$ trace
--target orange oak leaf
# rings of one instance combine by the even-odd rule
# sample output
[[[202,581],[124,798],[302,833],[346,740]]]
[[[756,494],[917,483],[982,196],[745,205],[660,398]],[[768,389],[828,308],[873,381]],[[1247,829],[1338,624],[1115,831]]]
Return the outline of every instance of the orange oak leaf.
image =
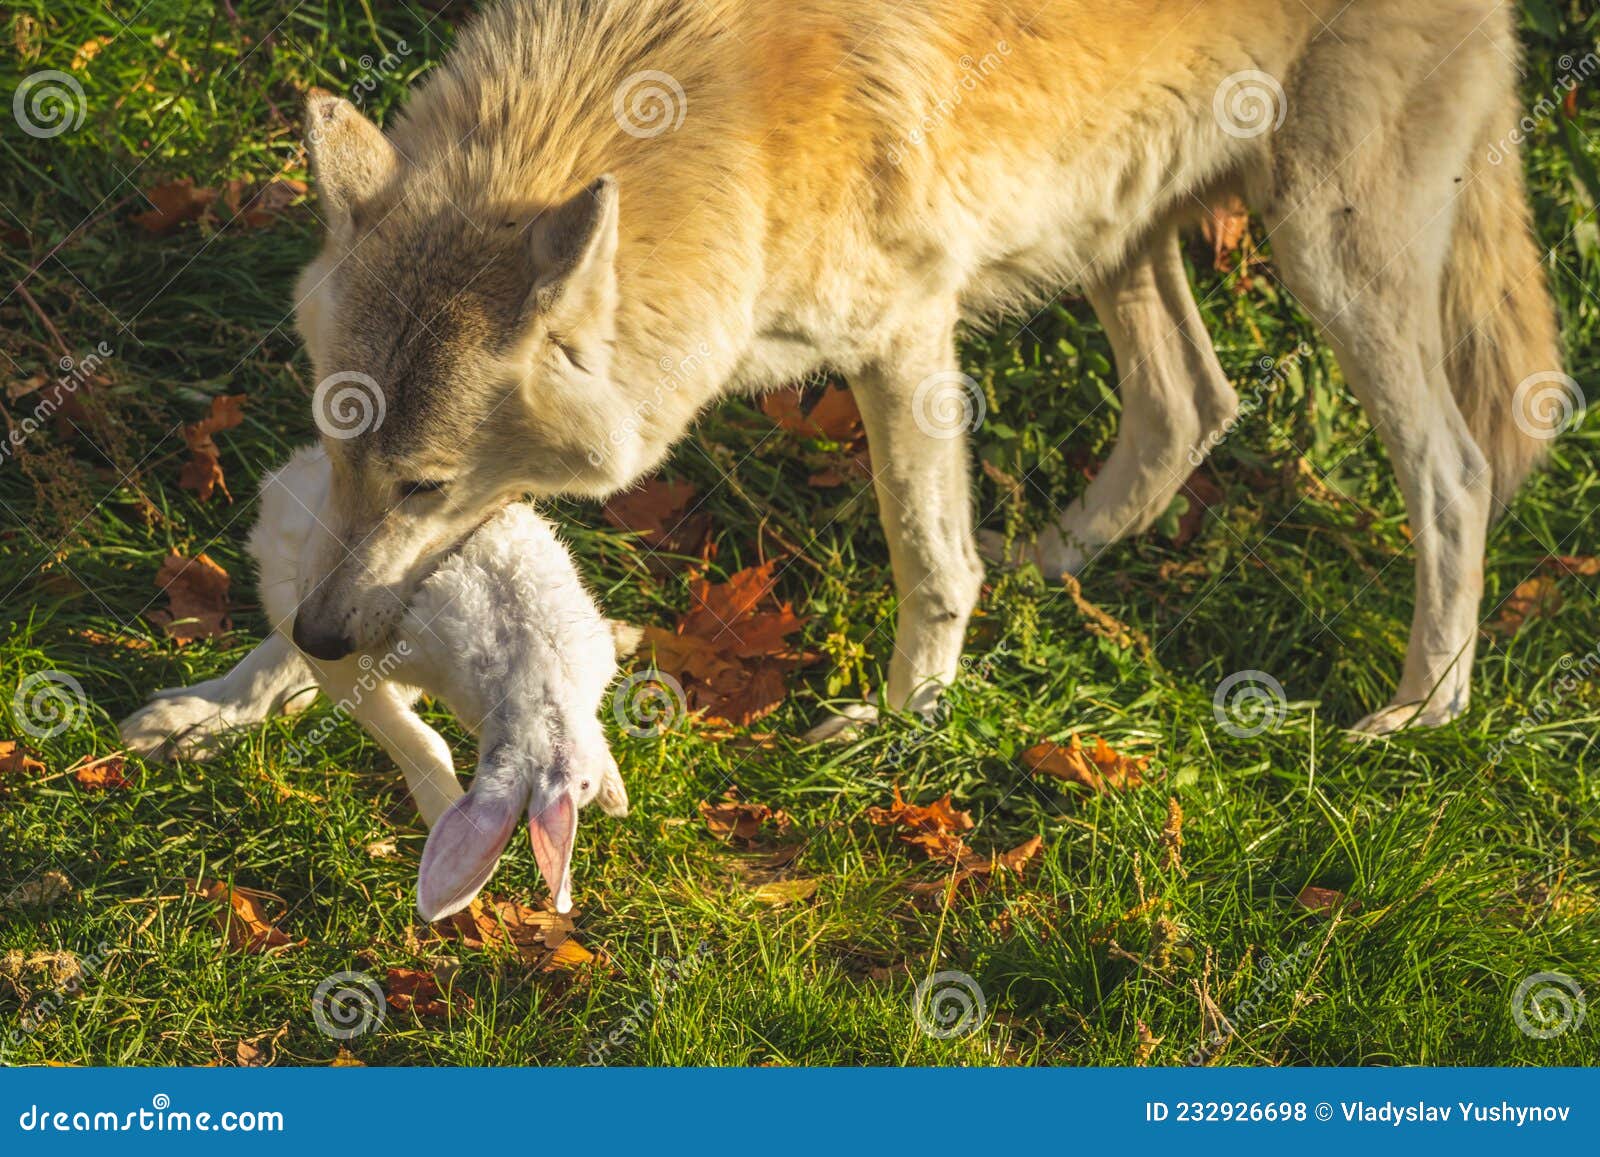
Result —
[[[390,1008],[397,1012],[412,1012],[421,1017],[446,1017],[452,1012],[469,1013],[475,1005],[471,996],[452,990],[447,997],[435,972],[405,968],[388,968],[386,978],[386,998]]]
[[[216,902],[227,901],[217,911],[217,921],[224,934],[229,950],[243,954],[268,954],[304,945],[306,940],[295,941],[270,922],[260,901],[276,897],[249,889],[233,888],[217,880],[201,880],[192,884],[193,890],[204,899]]]
[[[182,433],[191,455],[180,472],[179,487],[197,491],[200,502],[208,501],[215,490],[220,490],[229,503],[233,502],[220,461],[220,452],[213,436],[220,431],[237,427],[243,420],[242,408],[247,396],[239,394],[212,397],[208,416],[198,421],[184,425]]]
[[[167,593],[169,607],[151,612],[149,618],[164,630],[167,635],[180,645],[197,640],[219,636],[232,629],[227,610],[227,599],[230,581],[227,572],[203,553],[191,559],[174,553],[167,556],[155,580],[156,586]]]
[[[1149,761],[1149,756],[1133,758],[1118,753],[1096,735],[1093,750],[1084,747],[1074,733],[1065,747],[1048,741],[1034,745],[1021,753],[1021,761],[1033,772],[1047,775],[1098,793],[1140,787]]]
[[[150,235],[165,235],[188,221],[198,219],[216,198],[217,194],[213,189],[195,186],[191,179],[183,178],[155,186],[144,193],[152,205],[152,209],[132,215],[131,220],[140,228]]]

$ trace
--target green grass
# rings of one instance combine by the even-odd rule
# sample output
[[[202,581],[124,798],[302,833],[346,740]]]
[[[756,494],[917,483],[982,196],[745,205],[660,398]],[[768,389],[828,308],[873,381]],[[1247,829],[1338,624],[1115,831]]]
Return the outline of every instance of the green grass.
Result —
[[[794,741],[829,696],[829,661],[807,668],[761,744],[682,726],[655,740],[613,736],[635,805],[628,819],[586,821],[576,856],[582,939],[611,965],[579,976],[539,974],[480,951],[423,948],[408,936],[422,831],[391,764],[350,721],[338,721],[310,767],[286,762],[329,709],[263,726],[214,763],[141,766],[131,791],[87,794],[70,777],[0,776],[0,897],[54,869],[73,881],[70,899],[0,911],[0,952],[111,951],[77,994],[32,1023],[50,985],[33,976],[31,1004],[0,978],[3,1059],[16,1063],[203,1064],[283,1025],[279,1063],[325,1063],[338,1049],[312,1023],[312,990],[331,972],[418,966],[447,951],[474,1009],[447,1022],[396,1014],[350,1046],[368,1064],[582,1063],[590,1043],[617,1031],[612,1064],[1132,1064],[1142,1023],[1157,1038],[1150,1062],[1179,1065],[1207,1040],[1218,1009],[1237,1024],[1214,1063],[1593,1064],[1600,1018],[1546,1041],[1522,1034],[1511,1017],[1518,982],[1541,970],[1574,976],[1600,1001],[1599,684],[1553,693],[1565,667],[1600,646],[1595,578],[1561,578],[1562,607],[1481,648],[1470,713],[1451,728],[1355,745],[1339,729],[1384,702],[1400,667],[1410,613],[1412,559],[1390,470],[1326,350],[1266,267],[1244,288],[1199,261],[1195,281],[1223,363],[1247,391],[1261,357],[1314,348],[1217,451],[1211,467],[1226,496],[1182,549],[1155,533],[1110,550],[1083,579],[1086,598],[1150,637],[1150,657],[1093,636],[1070,600],[1025,573],[995,580],[971,629],[972,670],[934,725],[896,719],[849,748],[805,749]],[[40,432],[0,468],[0,692],[45,669],[79,679],[91,705],[66,732],[30,745],[54,776],[81,756],[115,749],[114,723],[155,688],[215,676],[244,654],[264,629],[242,553],[255,479],[309,434],[309,369],[287,324],[294,273],[318,242],[304,210],[260,232],[204,224],[152,239],[126,221],[157,182],[300,175],[296,94],[315,83],[344,93],[403,38],[410,49],[364,102],[378,116],[446,48],[463,4],[240,2],[215,8],[152,0],[128,24],[88,0],[25,0],[5,19],[6,94],[26,74],[67,64],[90,37],[112,38],[79,72],[88,112],[80,128],[44,141],[0,124],[0,281],[4,282],[0,379],[21,380],[104,341],[111,345],[101,420],[84,434]],[[870,491],[810,488],[798,446],[736,400],[709,415],[666,469],[705,494],[725,572],[758,560],[773,528],[817,565],[787,565],[780,592],[808,616],[807,644],[875,685],[891,627],[890,573]],[[967,341],[966,365],[992,395],[979,453],[1030,485],[1027,503],[1004,503],[986,478],[978,496],[987,527],[1021,526],[1078,491],[1082,457],[1104,455],[1117,425],[1108,344],[1084,303],[1066,300]],[[1600,381],[1600,247],[1584,179],[1600,164],[1600,99],[1590,80],[1575,120],[1540,123],[1526,159],[1576,377]],[[1571,432],[1491,537],[1484,618],[1551,553],[1595,553],[1600,422]],[[940,878],[860,815],[896,786],[918,801],[949,791],[980,820],[970,842],[987,852],[1042,834],[1045,848],[1025,875],[948,906],[913,899],[907,884]],[[730,785],[793,816],[805,848],[787,874],[820,881],[812,899],[774,909],[751,898],[760,870],[707,834],[695,808]],[[688,603],[683,583],[648,574],[637,542],[576,502],[558,509],[609,612],[639,622],[669,623]],[[175,648],[145,620],[167,551],[208,552],[234,574],[237,630],[228,641]],[[1078,731],[1152,758],[1146,787],[1084,799],[1028,777],[1015,757],[1028,742]],[[281,895],[277,922],[306,946],[271,957],[224,954],[207,906],[184,892],[200,876]],[[177,489],[181,423],[221,392],[249,394],[246,424],[220,438],[235,504]],[[940,969],[975,977],[989,1009],[982,1031],[943,1041],[918,1030],[912,985]],[[1221,678],[1247,668],[1272,672],[1292,702],[1280,726],[1246,739],[1219,729],[1211,700]],[[1594,46],[1596,18],[1552,1],[1528,6],[1529,106],[1558,74],[1558,57]],[[542,892],[526,847],[503,865],[495,889],[530,901]],[[1295,904],[1306,884],[1343,890],[1361,904],[1332,921]],[[1159,867],[1168,797],[1187,814],[1182,871]],[[1554,714],[1492,764],[1497,747],[1526,712],[1549,700]],[[143,650],[92,642],[84,631],[145,642]],[[393,838],[399,855],[374,860],[365,847]],[[704,959],[674,979],[668,960]],[[462,765],[473,749],[451,728]]]

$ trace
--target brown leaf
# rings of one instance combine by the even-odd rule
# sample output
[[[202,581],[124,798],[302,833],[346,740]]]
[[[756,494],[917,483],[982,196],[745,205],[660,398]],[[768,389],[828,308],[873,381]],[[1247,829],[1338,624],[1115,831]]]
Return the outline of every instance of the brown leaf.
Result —
[[[737,572],[717,585],[698,577],[690,583],[692,606],[672,632],[647,627],[643,643],[653,651],[656,668],[676,678],[683,687],[688,707],[708,719],[743,727],[773,711],[787,694],[786,673],[808,657],[796,653],[787,639],[803,627],[805,620],[795,615],[789,602],[780,602],[773,592],[775,559]]]
[[[245,889],[231,888],[217,880],[202,880],[192,884],[193,890],[204,899],[215,902],[226,901],[226,907],[219,907],[216,917],[230,951],[245,954],[267,954],[306,944],[305,939],[295,941],[273,925],[267,917],[260,902],[267,894]]]
[[[109,646],[134,651],[145,651],[149,649],[150,643],[145,639],[124,631],[114,635],[91,628],[68,629],[68,634],[97,646]]]
[[[125,757],[119,753],[92,760],[82,761],[71,769],[79,786],[89,791],[124,790],[133,786],[133,781],[128,777]]]
[[[1150,757],[1131,758],[1114,751],[1101,737],[1096,736],[1094,750],[1085,749],[1074,732],[1066,748],[1048,741],[1033,746],[1021,753],[1021,761],[1033,772],[1052,776],[1065,782],[1075,784],[1096,793],[1130,789],[1141,785]]]
[[[271,224],[307,192],[305,182],[286,178],[275,178],[263,183],[256,183],[242,179],[230,179],[223,183],[222,200],[230,215],[227,225],[245,228],[262,228]]]
[[[151,612],[148,617],[180,645],[200,639],[216,637],[232,629],[226,607],[230,580],[226,571],[202,553],[191,560],[175,553],[167,556],[156,578],[156,586],[168,593],[169,607]]]
[[[277,1029],[238,1042],[235,1049],[235,1063],[241,1067],[269,1067],[274,1063],[278,1043],[288,1034],[288,1025],[286,1023]]]
[[[1230,271],[1235,267],[1231,257],[1244,243],[1248,236],[1249,222],[1247,207],[1238,195],[1230,193],[1220,196],[1207,205],[1200,222],[1202,234],[1212,247],[1214,268],[1222,272]]]
[[[1220,487],[1207,471],[1202,468],[1194,471],[1186,481],[1179,493],[1187,502],[1187,508],[1177,521],[1176,532],[1169,538],[1173,547],[1180,548],[1188,544],[1203,527],[1207,510],[1222,499],[1223,493]]]
[[[220,431],[237,427],[243,420],[242,409],[246,394],[212,397],[208,417],[184,426],[182,432],[191,455],[180,472],[179,487],[197,491],[200,502],[208,501],[214,491],[220,489],[227,501],[232,502],[220,461],[220,451],[212,436]]]
[[[816,467],[808,481],[815,487],[831,487],[871,477],[870,458],[860,413],[850,390],[828,385],[808,413],[802,409],[802,390],[786,389],[767,394],[762,401],[761,410],[783,429],[800,436],[824,439],[837,444],[837,450],[807,455],[807,460]]]
[[[709,830],[720,839],[739,842],[747,846],[754,845],[765,824],[770,822],[775,833],[780,836],[786,835],[791,825],[790,817],[781,810],[774,810],[763,804],[739,801],[731,790],[726,799],[715,803],[700,801],[698,808]]]
[[[330,1062],[328,1067],[366,1067],[366,1063],[360,1059],[345,1046],[340,1045],[334,1059]]]
[[[145,195],[152,205],[153,209],[133,215],[130,219],[148,234],[161,235],[168,233],[187,221],[197,219],[215,199],[218,193],[212,189],[195,186],[191,179],[183,178],[156,186],[146,191]]]
[[[73,890],[72,883],[64,873],[54,869],[45,871],[36,878],[25,881],[0,898],[0,909],[15,908],[48,907],[71,895]]]
[[[1303,887],[1296,897],[1297,904],[1308,911],[1323,915],[1332,915],[1342,909],[1353,913],[1360,910],[1362,904],[1348,898],[1344,892],[1334,889],[1308,885]]]
[[[473,1000],[465,994],[453,991],[447,998],[434,972],[405,968],[389,968],[387,972],[386,998],[390,1008],[397,1012],[411,1011],[422,1017],[444,1017],[454,1011],[464,1013],[470,1012],[474,1006]]]
[[[511,952],[524,963],[548,971],[574,967],[594,960],[596,956],[571,937],[575,926],[575,913],[561,914],[550,909],[534,907],[484,894],[473,901],[468,908],[432,925],[435,931],[470,948],[494,952]]]
[[[998,872],[1019,873],[1043,847],[1042,837],[1035,836],[1007,852],[988,857],[968,847],[961,834],[973,829],[974,823],[970,813],[955,808],[950,793],[926,806],[906,803],[896,785],[891,807],[868,807],[863,815],[873,824],[895,828],[902,842],[920,851],[931,860],[956,865],[956,871],[941,881],[911,885],[914,894],[928,894]]]
[[[33,756],[16,740],[0,740],[0,774],[19,774],[30,775],[45,771],[45,765]]]
[[[1519,584],[1503,602],[1496,619],[1486,625],[1485,630],[1505,638],[1513,636],[1531,619],[1551,617],[1562,605],[1564,600],[1556,580],[1548,576],[1536,576]]]
[[[1552,574],[1584,577],[1600,577],[1600,557],[1592,556],[1566,556],[1559,555],[1546,557],[1541,566]]]
[[[639,486],[610,498],[602,509],[607,521],[618,528],[636,533],[650,552],[645,561],[654,573],[664,575],[672,573],[672,556],[696,557],[704,560],[709,557],[710,514],[702,509],[690,512],[698,494],[691,483],[650,479]]]

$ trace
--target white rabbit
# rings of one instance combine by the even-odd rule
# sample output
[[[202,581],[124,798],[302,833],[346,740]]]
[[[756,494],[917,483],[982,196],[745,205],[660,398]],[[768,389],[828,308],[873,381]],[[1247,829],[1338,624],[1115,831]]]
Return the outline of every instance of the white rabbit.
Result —
[[[443,560],[418,590],[387,647],[328,662],[301,655],[288,639],[299,595],[300,553],[321,509],[329,478],[329,462],[320,447],[301,449],[261,483],[261,511],[249,541],[273,634],[225,676],[188,688],[167,689],[119,725],[124,743],[139,754],[205,757],[227,732],[306,705],[313,681],[379,741],[398,763],[430,832],[419,869],[418,911],[430,921],[465,908],[493,873],[504,847],[525,812],[536,861],[562,913],[571,907],[571,860],[578,810],[595,799],[609,815],[625,815],[629,801],[597,715],[617,668],[616,655],[630,651],[638,633],[603,619],[552,527],[525,503],[512,503],[494,515]],[[412,709],[424,692],[444,702],[480,740],[477,770],[469,792],[462,794],[445,740]]]

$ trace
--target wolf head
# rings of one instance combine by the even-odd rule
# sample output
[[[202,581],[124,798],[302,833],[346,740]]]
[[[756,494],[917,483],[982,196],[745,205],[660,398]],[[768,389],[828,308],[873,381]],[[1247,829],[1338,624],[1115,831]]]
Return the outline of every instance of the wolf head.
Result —
[[[327,225],[326,246],[300,279],[296,319],[318,378],[313,411],[331,467],[330,502],[304,553],[293,638],[305,652],[328,661],[383,640],[437,556],[467,535],[503,504],[525,493],[605,495],[625,484],[636,470],[625,447],[618,447],[598,399],[609,389],[615,321],[618,188],[610,175],[598,175],[554,204],[490,203],[461,193],[459,157],[448,190],[423,157],[407,157],[348,101],[318,92],[308,102],[307,146]]]

